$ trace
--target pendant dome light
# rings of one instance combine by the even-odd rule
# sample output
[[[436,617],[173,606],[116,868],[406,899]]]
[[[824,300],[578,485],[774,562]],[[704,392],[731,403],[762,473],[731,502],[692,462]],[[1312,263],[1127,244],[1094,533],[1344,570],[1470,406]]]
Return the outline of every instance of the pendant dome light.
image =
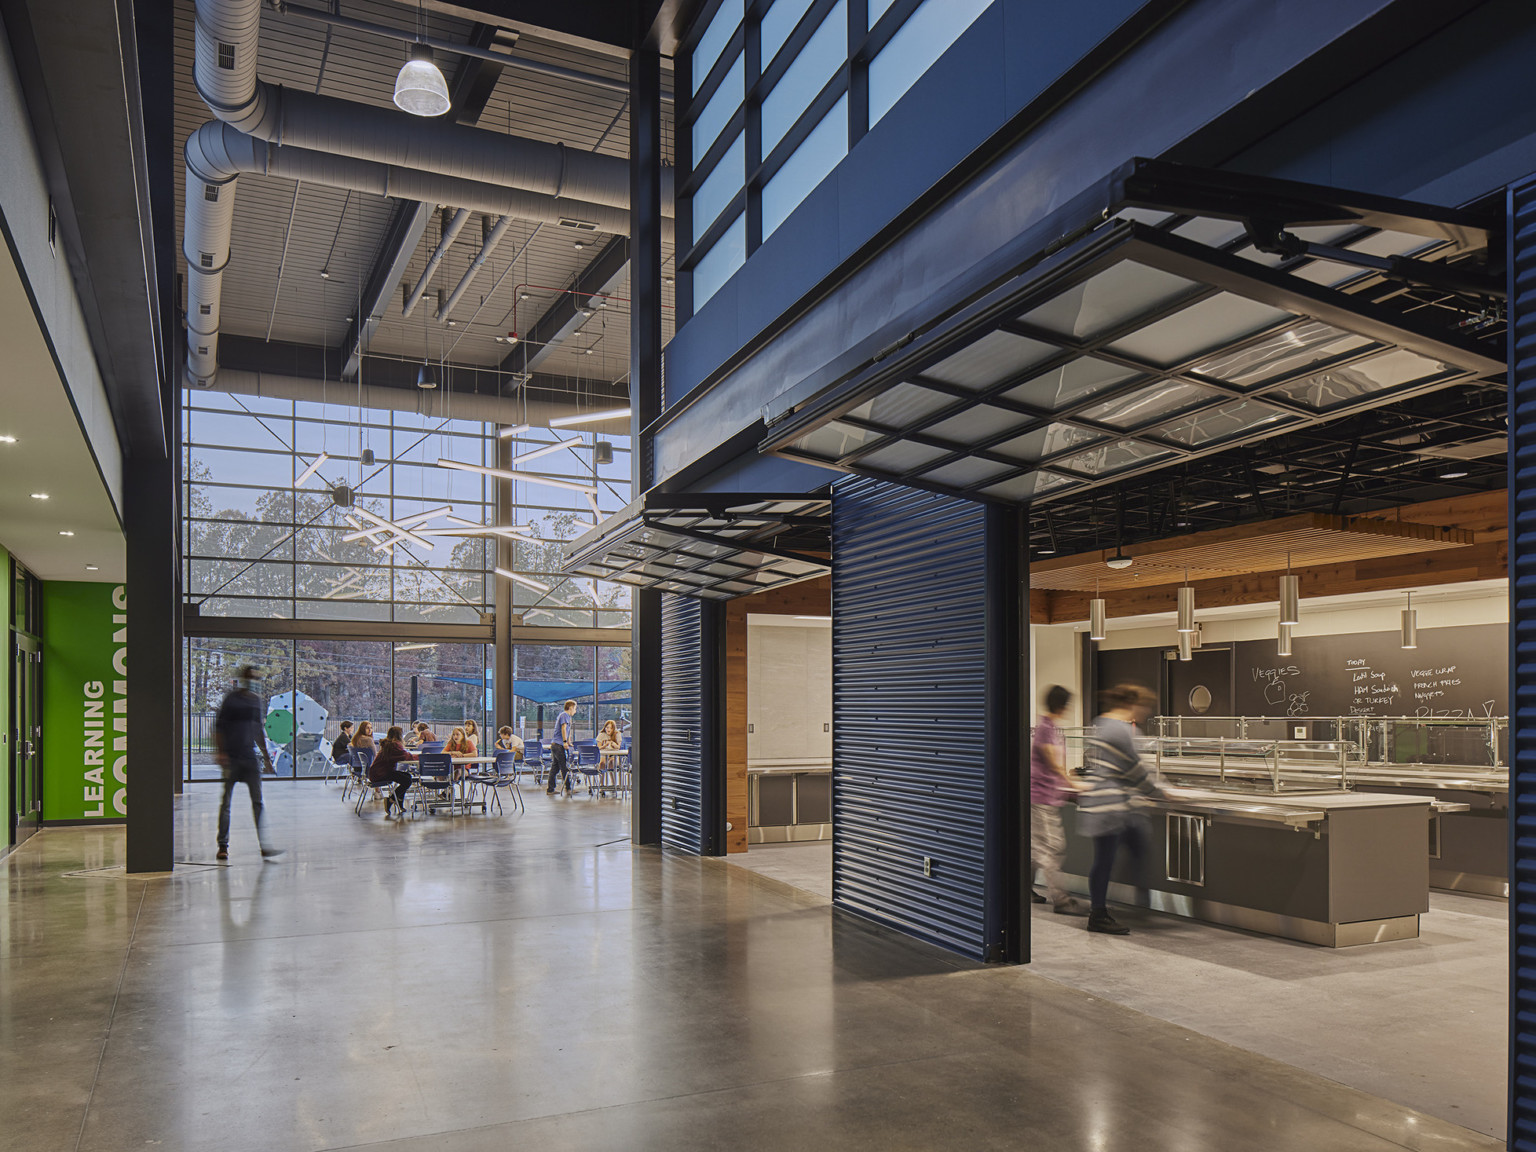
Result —
[[[1291,556],[1287,553],[1286,574],[1280,578],[1279,587],[1280,617],[1278,622],[1283,625],[1294,625],[1299,623],[1299,578],[1291,574]]]
[[[1095,595],[1089,606],[1089,617],[1090,623],[1089,634],[1090,640],[1101,641],[1106,638],[1106,602],[1099,596],[1098,581],[1096,580]]]
[[[1407,607],[1401,612],[1401,649],[1417,649],[1417,615],[1416,610],[1412,608],[1411,590],[1407,594]]]
[[[397,107],[410,114],[425,117],[437,117],[448,111],[451,103],[446,83],[442,73],[433,60],[432,51],[424,41],[427,33],[425,6],[423,0],[418,7],[417,42],[412,45],[409,58],[400,68],[395,84],[393,101]]]
[[[416,383],[416,388],[425,391],[437,389],[437,383],[430,370],[428,363],[424,361],[418,372]]]

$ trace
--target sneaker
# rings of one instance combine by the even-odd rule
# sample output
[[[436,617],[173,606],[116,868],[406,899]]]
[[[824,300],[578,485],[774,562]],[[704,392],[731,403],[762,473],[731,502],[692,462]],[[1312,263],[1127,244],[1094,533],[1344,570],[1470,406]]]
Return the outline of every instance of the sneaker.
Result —
[[[1044,904],[1049,902],[1046,897],[1037,892],[1032,890],[1031,895],[1032,903],[1037,904]]]
[[[394,800],[390,799],[386,799],[386,810],[385,812],[386,818],[390,818],[393,813]]]
[[[1061,903],[1054,905],[1053,910],[1054,914],[1077,916],[1089,916],[1089,909],[1080,901],[1069,898]]]
[[[1089,913],[1087,925],[1087,931],[1122,936],[1129,934],[1129,929],[1117,922],[1105,911],[1094,910]]]
[[[261,857],[271,859],[283,855],[284,850],[280,848],[265,847],[261,849]]]
[[[216,853],[216,860],[227,860],[229,855],[226,847],[219,847]]]

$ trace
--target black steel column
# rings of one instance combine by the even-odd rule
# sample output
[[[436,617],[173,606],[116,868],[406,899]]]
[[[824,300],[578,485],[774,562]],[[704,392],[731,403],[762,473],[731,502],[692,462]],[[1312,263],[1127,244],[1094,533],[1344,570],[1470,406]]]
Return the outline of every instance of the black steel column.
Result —
[[[515,725],[512,630],[514,623],[513,582],[493,573],[494,588],[493,605],[495,624],[494,649],[492,664],[494,684],[494,725]],[[496,524],[504,525],[514,523],[512,480],[498,477],[494,482],[494,512]],[[498,535],[493,537],[495,565],[508,571],[515,571],[514,541]],[[497,469],[510,470],[513,451],[510,439],[497,437]],[[412,721],[416,719],[416,682],[413,676]]]
[[[986,510],[986,607],[987,623],[985,741],[987,884],[985,922],[986,958],[993,961],[1025,962],[1029,959],[1030,893],[1028,754],[1029,709],[1027,704],[1029,651],[1026,511],[991,505]]]
[[[630,62],[630,204],[631,342],[630,375],[633,496],[639,497],[652,482],[652,448],[644,430],[660,415],[662,362],[661,205],[662,134],[660,54],[648,30],[637,29],[636,48]],[[661,840],[661,716],[658,690],[661,664],[661,594],[636,590],[632,599],[632,843],[653,845]]]
[[[176,752],[176,695],[181,688],[176,676],[176,571],[179,553],[175,514],[174,466],[169,454],[147,451],[129,454],[123,462],[127,571],[128,659],[128,763],[127,872],[169,872],[174,859],[174,790],[180,762]]]
[[[701,732],[699,766],[700,775],[700,854],[722,856],[726,854],[725,824],[725,765],[726,761],[725,688],[726,615],[724,602],[706,600],[700,604]]]

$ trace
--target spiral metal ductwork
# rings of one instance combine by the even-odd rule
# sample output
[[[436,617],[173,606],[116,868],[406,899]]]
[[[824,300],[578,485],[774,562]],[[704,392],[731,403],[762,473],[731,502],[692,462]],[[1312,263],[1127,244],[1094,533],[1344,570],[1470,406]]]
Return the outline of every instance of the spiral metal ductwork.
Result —
[[[257,172],[339,188],[552,223],[576,219],[604,233],[629,235],[627,160],[318,95],[264,83],[256,74],[261,0],[196,0],[196,88],[219,121],[203,125],[187,142],[184,250],[188,265],[188,375],[197,386],[208,386],[216,370],[222,273],[229,257],[236,177],[243,172]],[[663,204],[671,210],[670,179],[663,188]]]

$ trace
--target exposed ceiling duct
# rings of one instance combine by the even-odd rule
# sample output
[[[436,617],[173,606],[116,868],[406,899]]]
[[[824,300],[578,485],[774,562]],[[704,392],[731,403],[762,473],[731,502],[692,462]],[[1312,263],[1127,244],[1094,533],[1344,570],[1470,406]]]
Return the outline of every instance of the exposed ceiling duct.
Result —
[[[264,84],[256,75],[260,0],[197,0],[195,78],[199,94],[221,122],[207,123],[189,138],[186,147],[186,203],[183,245],[188,267],[188,375],[195,386],[208,387],[216,371],[222,274],[229,258],[235,183],[238,174],[255,172],[333,187],[478,211],[532,221],[585,226],[584,230],[628,235],[628,161],[441,121],[427,121],[391,110]],[[670,210],[672,189],[665,187],[662,202]]]
[[[403,315],[409,317],[421,299],[442,261],[467,222],[471,213],[469,209],[461,208],[451,218],[447,218],[442,228],[439,242],[432,252],[422,273],[407,295],[403,307]]]

